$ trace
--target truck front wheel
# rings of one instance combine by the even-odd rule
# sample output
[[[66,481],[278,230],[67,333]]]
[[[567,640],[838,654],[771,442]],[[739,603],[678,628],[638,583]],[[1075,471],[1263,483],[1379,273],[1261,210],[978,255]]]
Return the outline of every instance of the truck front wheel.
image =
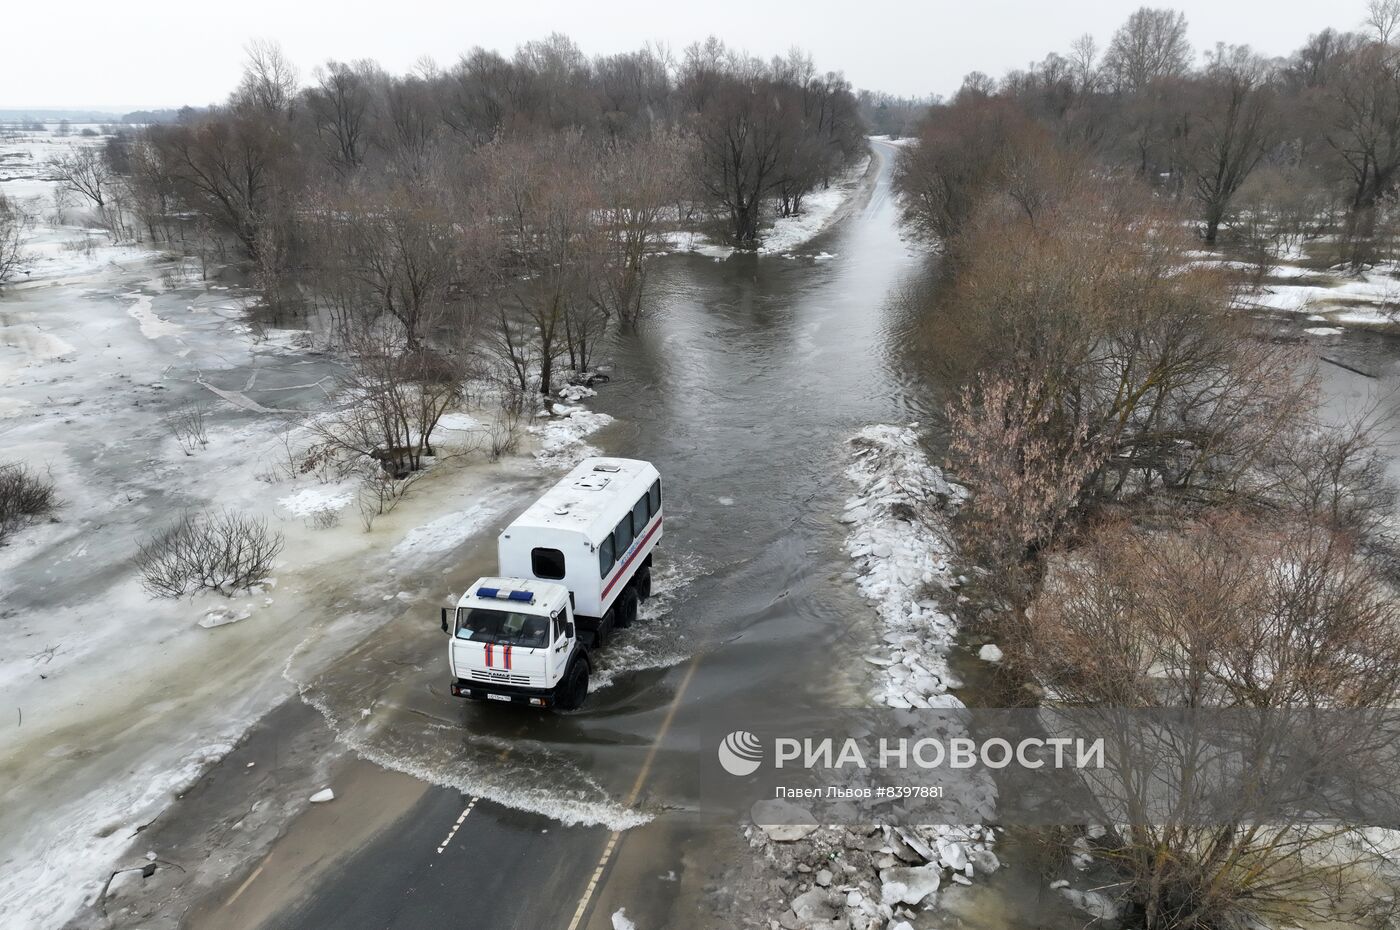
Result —
[[[575,710],[582,706],[588,690],[589,674],[587,662],[581,659],[576,659],[570,666],[561,685],[557,702],[557,707],[562,710]]]
[[[637,594],[641,600],[646,600],[651,596],[652,590],[652,586],[651,567],[648,565],[639,572],[636,581]]]

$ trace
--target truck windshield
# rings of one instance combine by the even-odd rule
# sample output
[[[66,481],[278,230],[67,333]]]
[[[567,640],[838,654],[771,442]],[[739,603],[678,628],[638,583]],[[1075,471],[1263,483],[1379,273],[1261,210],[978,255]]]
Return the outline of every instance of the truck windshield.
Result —
[[[458,608],[456,638],[486,643],[516,646],[528,648],[541,648],[548,645],[549,621],[548,617],[484,608]]]

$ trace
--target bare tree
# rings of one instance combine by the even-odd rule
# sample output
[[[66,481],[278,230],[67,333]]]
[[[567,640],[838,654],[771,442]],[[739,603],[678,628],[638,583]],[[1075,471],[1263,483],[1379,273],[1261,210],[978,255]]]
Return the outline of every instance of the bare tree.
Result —
[[[1306,363],[1289,350],[1258,337],[1250,323],[1229,308],[1227,283],[1213,271],[1189,268],[1190,242],[1171,213],[1153,213],[1150,200],[1124,185],[1111,197],[1095,191],[1092,176],[1065,191],[1033,221],[1019,209],[994,200],[962,243],[955,286],[924,311],[946,352],[949,381],[967,387],[949,414],[959,433],[952,446],[954,470],[977,490],[986,481],[988,494],[975,494],[965,513],[967,548],[1007,547],[995,555],[997,565],[1029,560],[1050,542],[1066,514],[1078,522],[1104,508],[1176,506],[1190,511],[1229,498],[1256,496],[1256,472],[1305,421],[1315,390]]]
[[[1188,158],[1194,178],[1194,193],[1203,211],[1206,242],[1213,243],[1235,195],[1275,142],[1276,129],[1273,117],[1272,88],[1268,85],[1268,64],[1245,46],[1222,46],[1211,55],[1202,86],[1200,124]]]
[[[570,134],[546,151],[539,144],[497,144],[488,153],[496,209],[513,258],[508,278],[511,302],[530,335],[529,348],[522,353],[510,319],[503,314],[501,339],[509,346],[513,365],[527,355],[538,364],[538,391],[547,395],[553,391],[556,361],[568,352],[575,367],[587,367],[600,327],[599,313],[604,309],[593,299],[593,277],[600,255],[590,152],[580,137]]]
[[[1400,0],[1368,0],[1365,22],[1378,41],[1384,44],[1389,44],[1400,28]]]
[[[106,160],[97,148],[82,144],[67,155],[54,158],[49,164],[50,176],[67,190],[90,201],[105,224],[113,187],[116,183]]]
[[[1022,158],[1022,153],[1038,150],[1043,154],[1045,131],[1036,125],[1012,101],[961,94],[952,104],[933,108],[918,132],[919,144],[902,150],[896,167],[895,184],[901,196],[905,220],[923,235],[948,245],[963,231],[982,202],[1007,188],[1007,168],[1013,161],[1032,166],[1039,158]]]
[[[1323,138],[1335,155],[1341,172],[1350,182],[1348,237],[1354,247],[1351,261],[1356,266],[1371,260],[1367,250],[1373,233],[1378,201],[1394,188],[1400,168],[1400,58],[1384,45],[1368,42],[1345,56],[1334,78],[1315,99],[1322,106]]]
[[[241,82],[231,99],[236,106],[260,110],[267,114],[289,115],[296,94],[298,78],[296,68],[286,56],[279,44],[272,40],[258,39],[248,43],[244,48],[247,58]]]
[[[796,100],[784,100],[780,87],[751,67],[749,74],[724,74],[696,123],[695,171],[700,184],[728,214],[732,243],[742,247],[756,247],[763,202],[781,178],[779,170],[793,125],[789,117]]]
[[[1087,94],[1095,89],[1098,78],[1097,72],[1098,46],[1092,34],[1086,33],[1075,39],[1070,48],[1070,63],[1077,91],[1081,94]]]
[[[30,224],[30,218],[0,192],[0,287],[13,276],[25,259],[26,255],[24,248],[25,234]]]
[[[428,169],[431,151],[437,136],[439,125],[439,111],[429,83],[416,76],[389,79],[383,89],[383,97],[380,107],[383,117],[373,138],[382,151],[403,171],[409,174],[420,174]]]
[[[1116,31],[1104,55],[1103,70],[1117,90],[1132,93],[1140,91],[1156,80],[1180,76],[1186,72],[1191,63],[1191,49],[1186,37],[1187,24],[1184,14],[1173,10],[1141,7]]]
[[[661,137],[634,142],[622,142],[597,156],[597,188],[605,216],[602,232],[602,264],[596,276],[595,298],[608,316],[615,316],[623,326],[635,327],[643,316],[647,257],[659,248],[670,203],[674,201],[679,181],[675,165],[683,158],[683,143],[676,137]]]
[[[329,162],[337,172],[344,173],[359,167],[363,163],[368,146],[373,100],[373,65],[367,62],[350,65],[332,60],[316,71],[317,85],[307,91],[306,99],[317,133],[325,148]]]
[[[235,240],[247,258],[256,262],[267,241],[264,227],[273,226],[288,231],[287,219],[292,207],[291,192],[299,186],[289,138],[282,124],[248,112],[217,113],[194,122],[155,126],[148,130],[153,156],[158,160],[160,172],[171,181],[184,199],[208,218],[212,225]]]
[[[435,455],[432,437],[440,418],[463,398],[463,385],[469,370],[468,344],[465,331],[441,350],[409,345],[400,329],[371,323],[358,326],[352,333],[353,364],[345,385],[340,406],[333,413],[316,421],[312,427],[325,449],[351,456],[351,468],[371,462],[378,463],[370,472],[401,481],[424,467],[424,458]]]
[[[424,178],[373,189],[359,187],[333,197],[319,214],[316,230],[316,251],[321,264],[326,295],[341,300],[342,308],[356,317],[360,328],[387,314],[400,324],[408,348],[416,350],[428,334],[429,320],[442,320],[449,290],[458,274],[456,224],[438,188]]]

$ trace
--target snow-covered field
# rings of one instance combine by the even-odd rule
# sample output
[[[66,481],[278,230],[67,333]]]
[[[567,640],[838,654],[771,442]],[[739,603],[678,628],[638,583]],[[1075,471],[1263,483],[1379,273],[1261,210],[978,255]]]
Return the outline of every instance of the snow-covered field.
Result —
[[[396,613],[435,606],[444,595],[442,569],[459,546],[502,519],[553,466],[585,451],[584,435],[601,424],[596,414],[572,413],[564,426],[544,426],[545,459],[534,459],[538,443],[528,436],[520,454],[490,465],[475,455],[438,463],[397,507],[364,531],[351,484],[288,473],[288,439],[323,405],[340,371],[333,358],[301,348],[302,338],[264,338],[243,322],[245,296],[138,245],[109,245],[75,207],[63,226],[49,219],[51,183],[43,179],[42,161],[65,146],[93,141],[44,135],[0,139],[0,191],[44,216],[32,232],[31,259],[19,281],[0,292],[0,462],[20,461],[51,475],[62,503],[53,520],[22,530],[0,552],[0,923],[8,930],[57,927],[98,890],[117,858],[139,852],[139,832],[241,737],[250,723],[295,691],[281,673],[294,652],[302,669],[325,665]],[[234,598],[153,599],[143,590],[133,561],[138,545],[182,512],[225,506],[261,517],[286,539],[270,584]],[[194,405],[203,410],[208,444],[184,449],[168,425],[168,414]],[[488,412],[452,413],[440,445],[450,448],[454,432],[466,439]]]
[[[1400,319],[1400,265],[1386,264],[1355,274],[1334,270],[1310,268],[1287,260],[1269,270],[1267,280],[1257,288],[1252,288],[1240,296],[1237,303],[1244,308],[1304,315],[1308,321],[1326,325],[1310,327],[1306,330],[1310,335],[1326,337],[1338,334],[1337,325],[1346,326],[1391,327]],[[1227,267],[1248,270],[1237,262],[1224,262]]]

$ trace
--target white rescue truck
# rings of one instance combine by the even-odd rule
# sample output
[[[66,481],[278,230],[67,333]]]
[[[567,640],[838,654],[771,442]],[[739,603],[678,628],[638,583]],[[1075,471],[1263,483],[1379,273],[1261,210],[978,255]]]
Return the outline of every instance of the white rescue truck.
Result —
[[[442,629],[450,634],[449,657],[452,695],[566,709],[578,708],[587,692],[591,664],[590,651],[604,645],[614,629],[628,627],[636,619],[639,603],[651,594],[652,553],[662,535],[662,492],[659,472],[648,462],[627,459],[594,457],[583,461],[508,526],[498,538],[499,576],[478,579],[453,609],[442,609]]]

